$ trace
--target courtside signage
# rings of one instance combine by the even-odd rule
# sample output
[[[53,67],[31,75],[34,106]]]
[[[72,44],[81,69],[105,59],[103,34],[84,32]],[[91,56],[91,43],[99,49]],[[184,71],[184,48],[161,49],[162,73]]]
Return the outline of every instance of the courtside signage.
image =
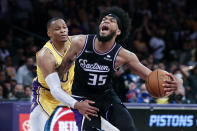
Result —
[[[30,130],[29,117],[30,116],[29,113],[20,113],[19,116],[19,131],[29,131]]]
[[[58,107],[52,115],[48,122],[47,123],[47,127],[46,125],[45,131],[78,131],[78,128],[77,128],[73,112],[68,108],[64,107]]]

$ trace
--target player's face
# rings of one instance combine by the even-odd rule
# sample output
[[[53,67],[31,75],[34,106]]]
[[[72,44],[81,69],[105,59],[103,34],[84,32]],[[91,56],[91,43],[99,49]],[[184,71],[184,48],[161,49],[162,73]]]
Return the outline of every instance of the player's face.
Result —
[[[68,28],[64,20],[60,19],[57,20],[52,22],[50,28],[49,27],[49,32],[48,34],[51,39],[55,41],[57,41],[66,42],[68,38]]]
[[[113,33],[117,35],[118,35],[119,30],[120,31],[118,27],[118,25],[116,19],[110,16],[107,16],[103,18],[99,26],[99,35],[102,37],[106,37],[112,34]]]

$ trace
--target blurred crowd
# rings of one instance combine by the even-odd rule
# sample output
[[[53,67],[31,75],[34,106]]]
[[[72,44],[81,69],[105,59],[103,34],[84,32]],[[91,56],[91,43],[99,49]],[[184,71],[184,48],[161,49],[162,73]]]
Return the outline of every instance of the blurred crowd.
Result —
[[[113,87],[120,97],[124,102],[139,103],[193,103],[197,103],[197,29],[197,10],[194,0],[98,0],[25,0],[1,0],[0,3],[0,64],[0,100],[30,100],[31,98],[32,81],[36,76],[36,63],[35,59],[36,53],[45,43],[48,39],[46,31],[46,26],[47,20],[53,17],[63,17],[66,19],[69,29],[69,35],[95,33],[97,32],[98,19],[101,11],[111,6],[118,6],[127,11],[132,19],[132,27],[128,39],[123,43],[121,43],[123,47],[135,53],[143,64],[152,70],[160,68],[173,74],[177,77],[183,79],[183,87],[178,90],[170,96],[165,98],[155,99],[150,96],[147,91],[143,80],[138,76],[132,72],[128,71],[126,66],[121,68],[114,76]]]

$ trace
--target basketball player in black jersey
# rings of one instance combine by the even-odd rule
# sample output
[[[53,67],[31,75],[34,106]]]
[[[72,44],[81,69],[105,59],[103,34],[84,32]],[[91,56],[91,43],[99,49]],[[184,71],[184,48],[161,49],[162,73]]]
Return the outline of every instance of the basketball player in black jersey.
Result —
[[[128,14],[121,9],[117,7],[113,7],[109,8],[102,13],[100,17],[99,31],[97,35],[80,35],[72,37],[72,43],[70,49],[64,58],[62,63],[58,71],[61,78],[65,71],[66,72],[75,60],[75,73],[74,80],[72,88],[72,95],[75,99],[79,101],[87,99],[95,101],[94,107],[100,108],[99,109],[98,115],[104,118],[121,131],[136,131],[135,126],[132,118],[125,106],[121,102],[119,98],[116,94],[112,88],[112,76],[114,72],[118,70],[119,67],[126,64],[129,68],[131,70],[145,80],[147,76],[151,73],[151,70],[141,64],[135,54],[123,48],[118,42],[123,42],[127,38],[130,27],[130,20]],[[77,110],[73,110],[79,131],[96,131],[102,128],[100,117],[96,117],[90,116],[85,118]],[[172,75],[168,74],[174,79],[166,82],[169,83],[164,85],[166,92],[171,92],[176,90],[180,85],[181,87],[181,82]],[[91,121],[86,120],[91,118]]]

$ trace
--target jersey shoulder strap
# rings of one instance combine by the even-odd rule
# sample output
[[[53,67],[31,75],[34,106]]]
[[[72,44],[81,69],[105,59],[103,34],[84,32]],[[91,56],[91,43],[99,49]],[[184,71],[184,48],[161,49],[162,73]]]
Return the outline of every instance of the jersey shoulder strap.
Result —
[[[97,36],[93,34],[89,34],[88,37],[86,48],[88,50],[93,50],[93,44],[96,37]]]

